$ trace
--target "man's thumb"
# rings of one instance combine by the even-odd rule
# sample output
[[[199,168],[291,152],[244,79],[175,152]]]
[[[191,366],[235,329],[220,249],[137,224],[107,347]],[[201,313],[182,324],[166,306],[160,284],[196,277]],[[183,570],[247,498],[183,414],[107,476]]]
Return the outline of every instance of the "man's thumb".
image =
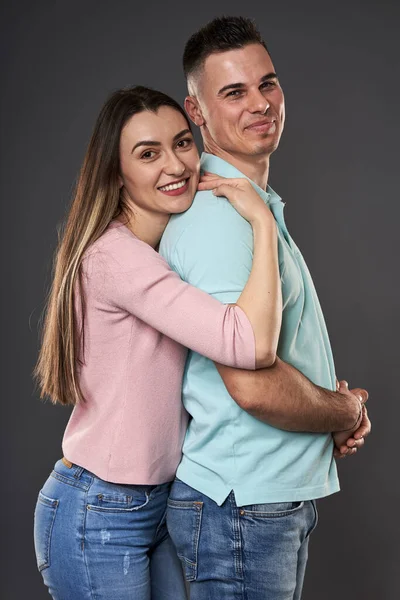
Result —
[[[367,390],[360,388],[355,388],[350,390],[351,392],[352,393],[358,397],[363,404],[364,404],[367,402],[369,395],[367,391]]]

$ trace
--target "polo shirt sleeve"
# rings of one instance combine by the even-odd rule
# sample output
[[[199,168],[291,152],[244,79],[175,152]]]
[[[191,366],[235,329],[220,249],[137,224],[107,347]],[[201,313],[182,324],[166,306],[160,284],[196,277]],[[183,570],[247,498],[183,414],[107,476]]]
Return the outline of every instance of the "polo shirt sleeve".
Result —
[[[214,196],[211,192],[198,192],[191,209],[181,217],[175,217],[164,236],[161,251],[173,269],[177,271],[183,280],[205,291],[223,303],[235,303],[247,282],[252,267],[253,253],[253,235],[251,226],[232,206],[227,199]]]

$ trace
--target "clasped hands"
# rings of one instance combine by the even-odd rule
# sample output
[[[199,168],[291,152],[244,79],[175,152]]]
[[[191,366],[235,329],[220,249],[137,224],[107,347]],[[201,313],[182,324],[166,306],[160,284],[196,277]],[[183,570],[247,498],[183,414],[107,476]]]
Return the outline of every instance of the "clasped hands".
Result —
[[[353,430],[334,433],[332,435],[335,444],[334,453],[335,458],[339,458],[341,459],[354,454],[364,445],[364,441],[371,431],[371,423],[368,417],[368,413],[365,404],[368,398],[368,392],[365,390],[360,388],[348,389],[348,384],[345,380],[339,381],[337,379],[337,391],[346,395],[351,394],[356,395],[362,404],[362,410],[361,417]]]

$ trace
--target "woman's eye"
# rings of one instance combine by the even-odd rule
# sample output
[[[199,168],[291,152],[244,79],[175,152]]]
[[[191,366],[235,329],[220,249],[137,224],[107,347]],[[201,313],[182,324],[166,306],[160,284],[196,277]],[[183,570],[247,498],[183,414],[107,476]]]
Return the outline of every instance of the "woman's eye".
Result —
[[[147,150],[149,151],[145,151],[141,156],[142,159],[148,159],[153,158],[153,157],[155,154],[155,152],[153,151]]]
[[[181,140],[177,143],[177,147],[181,148],[185,148],[190,146],[192,144],[193,140],[190,138],[186,138]]]

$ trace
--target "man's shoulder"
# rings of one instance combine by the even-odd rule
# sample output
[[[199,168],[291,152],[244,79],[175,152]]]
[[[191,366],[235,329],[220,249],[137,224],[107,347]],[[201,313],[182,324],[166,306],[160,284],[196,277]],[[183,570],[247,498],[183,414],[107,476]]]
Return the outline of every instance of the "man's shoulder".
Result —
[[[197,223],[199,219],[209,218],[210,215],[221,210],[221,199],[217,197],[210,190],[197,192],[189,209],[182,213],[172,215],[166,229],[166,232],[172,230],[176,231],[181,230],[193,224]]]
[[[197,235],[206,236],[207,232],[211,235],[213,231],[217,233],[223,231],[225,236],[236,235],[237,231],[249,229],[250,225],[243,219],[226,198],[215,196],[210,190],[197,192],[190,208],[183,213],[172,215],[166,228],[162,238],[163,242],[176,242],[186,233],[190,236]]]

